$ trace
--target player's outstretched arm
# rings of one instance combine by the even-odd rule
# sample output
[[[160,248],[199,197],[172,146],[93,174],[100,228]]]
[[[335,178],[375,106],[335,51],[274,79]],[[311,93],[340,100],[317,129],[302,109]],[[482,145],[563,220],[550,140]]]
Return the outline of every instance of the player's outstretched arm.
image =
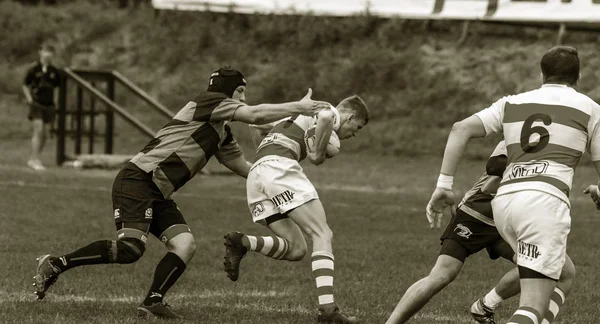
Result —
[[[252,163],[247,161],[246,160],[244,156],[241,156],[234,159],[222,162],[223,165],[238,175],[243,176],[241,177],[247,178],[249,172],[252,165]]]
[[[325,161],[326,157],[327,146],[333,130],[334,118],[334,114],[332,110],[328,109],[324,109],[319,112],[315,131],[315,152],[313,156],[312,153],[309,157],[310,162],[316,165],[322,164]]]
[[[444,210],[449,206],[451,207],[451,212],[455,213],[455,198],[452,189],[454,175],[467,143],[471,138],[478,137],[484,137],[486,133],[484,126],[480,118],[474,115],[454,124],[450,133],[445,150],[441,169],[436,188],[433,193],[426,208],[426,215],[431,229],[435,227],[440,228]]]
[[[317,114],[320,110],[325,109],[330,107],[329,103],[321,101],[316,101],[311,99],[312,91],[310,88],[306,95],[299,101],[276,104],[262,104],[251,106],[241,106],[234,112],[233,120],[253,124],[264,124],[279,120],[291,116],[300,114],[310,116]]]

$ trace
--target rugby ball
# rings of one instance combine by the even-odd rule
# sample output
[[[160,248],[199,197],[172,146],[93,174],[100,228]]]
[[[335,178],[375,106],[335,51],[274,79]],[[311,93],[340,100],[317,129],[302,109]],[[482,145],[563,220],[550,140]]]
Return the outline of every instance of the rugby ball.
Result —
[[[338,136],[336,132],[332,131],[327,147],[326,152],[326,157],[331,158],[335,156],[339,153],[341,144]],[[304,138],[308,154],[309,153],[316,153],[316,127],[312,127],[306,130]]]

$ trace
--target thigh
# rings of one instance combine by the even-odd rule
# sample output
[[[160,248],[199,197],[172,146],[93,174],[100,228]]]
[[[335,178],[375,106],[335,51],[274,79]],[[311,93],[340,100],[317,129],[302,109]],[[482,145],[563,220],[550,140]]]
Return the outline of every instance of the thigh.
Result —
[[[495,227],[488,225],[469,215],[459,208],[456,213],[448,225],[441,238],[442,242],[449,240],[454,241],[464,248],[467,257],[480,251],[494,244],[501,237]],[[446,244],[442,249],[441,254],[445,254],[450,255],[460,260],[464,255],[462,251],[454,251],[456,246]],[[498,257],[490,255],[493,259]]]
[[[500,196],[496,196],[491,202],[496,228],[500,235],[503,240],[511,247],[513,251],[517,251],[517,238],[516,233],[513,228],[511,224],[511,216],[513,212],[513,206],[514,196],[513,198],[514,193],[513,193]]]
[[[49,124],[53,122],[55,117],[55,107],[53,106],[44,106],[43,110],[43,114],[42,119],[45,124]]]
[[[566,259],[566,251],[567,237],[570,230],[570,209],[564,201],[552,195],[537,191],[525,191],[516,193],[518,198],[513,201],[515,211],[512,216],[518,244],[516,252],[518,265],[535,271],[555,280],[559,279],[561,271]]]
[[[112,189],[112,199],[115,222],[118,223],[124,222],[137,223],[151,223],[153,219],[153,205],[154,201],[162,199],[161,195],[157,194],[155,186],[152,182],[151,178],[144,174],[142,170],[137,170],[128,164],[117,175],[114,181]]]
[[[187,224],[181,212],[175,202],[172,199],[154,200],[152,209],[153,211],[152,220],[150,228],[150,233],[156,237],[166,245],[170,240],[183,233],[187,233],[191,234],[191,230]]]
[[[271,201],[265,191],[265,185],[263,185],[262,179],[259,174],[258,169],[260,169],[260,164],[254,166],[250,171],[247,178],[246,185],[247,201],[250,212],[251,213],[253,222],[266,225],[265,220],[270,217],[279,213],[277,209]]]
[[[299,226],[302,231],[310,236],[316,233],[321,233],[326,230],[329,230],[324,209],[320,200],[318,199],[314,199],[289,212],[288,216]]]
[[[460,272],[464,263],[462,261],[450,256],[446,255],[439,255],[434,266],[430,272],[430,276],[437,277],[447,277],[453,280]]]
[[[29,105],[29,109],[28,118],[30,120],[36,121],[34,120],[40,120],[42,123],[44,115],[42,106],[35,102],[34,102]]]
[[[310,201],[319,198],[316,190],[308,178],[307,178],[298,162],[290,159],[283,158],[276,160],[262,162],[257,169],[257,173],[264,185],[264,192],[278,212],[284,214]]]

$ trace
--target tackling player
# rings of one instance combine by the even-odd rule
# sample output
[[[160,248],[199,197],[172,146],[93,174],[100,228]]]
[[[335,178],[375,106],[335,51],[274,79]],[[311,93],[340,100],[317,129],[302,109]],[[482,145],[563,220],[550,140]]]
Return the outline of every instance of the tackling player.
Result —
[[[40,256],[34,283],[38,299],[43,299],[47,290],[57,279],[61,273],[77,266],[113,263],[125,264],[136,262],[144,254],[148,233],[152,234],[166,245],[168,252],[156,267],[153,282],[138,312],[140,316],[152,315],[165,318],[175,318],[180,317],[171,311],[163,301],[163,297],[183,273],[195,252],[196,247],[194,237],[178,207],[171,197],[172,193],[182,187],[204,167],[213,155],[228,168],[243,177],[247,177],[251,164],[245,160],[242,152],[232,134],[227,122],[232,121],[261,124],[298,114],[314,115],[321,110],[328,108],[330,104],[310,99],[311,89],[301,101],[278,104],[263,104],[251,106],[245,104],[246,81],[240,72],[229,67],[223,67],[211,74],[208,89],[183,107],[170,122],[157,132],[156,137],[119,172],[113,184],[112,197],[117,234],[116,240],[99,240],[72,252],[58,257],[44,255]]]
[[[515,255],[510,246],[500,236],[494,224],[491,202],[497,189],[506,166],[506,148],[503,141],[497,146],[487,162],[485,172],[465,195],[460,203],[456,211],[452,210],[454,216],[441,237],[442,246],[436,262],[429,275],[415,283],[407,290],[388,320],[387,324],[405,323],[434,297],[438,293],[453,281],[459,274],[467,257],[480,251],[485,248],[492,260],[502,257],[514,263]],[[498,286],[498,293],[505,299],[519,293],[518,276],[517,271],[510,271],[501,280]],[[494,323],[493,311],[479,314],[475,311],[474,318],[481,323]]]
[[[535,90],[502,98],[489,107],[453,125],[446,147],[437,186],[427,206],[427,214],[431,223],[442,217],[445,207],[454,205],[453,180],[460,158],[470,138],[483,137],[491,133],[503,133],[507,147],[508,165],[492,204],[497,228],[502,237],[517,254],[521,292],[519,309],[512,316],[508,323],[521,324],[537,324],[542,322],[546,315],[551,296],[565,294],[556,286],[566,261],[566,245],[571,222],[569,197],[575,168],[584,152],[588,148],[597,171],[600,171],[600,106],[591,99],[575,90],[579,77],[579,60],[576,48],[565,46],[557,46],[545,53],[541,60],[543,86]]]
[[[312,269],[316,282],[319,306],[318,321],[324,323],[356,323],[357,319],[342,313],[334,300],[333,287],[334,259],[332,245],[332,232],[327,223],[325,212],[316,190],[304,173],[299,163],[308,156],[311,163],[318,165],[326,160],[326,148],[332,132],[336,132],[340,139],[346,139],[355,135],[369,121],[369,111],[363,100],[356,95],[342,100],[337,107],[320,111],[316,118],[301,116],[280,121],[262,141],[257,150],[257,160],[253,165],[247,179],[247,196],[249,208],[254,222],[267,226],[275,235],[266,237],[248,235],[238,232],[232,232],[225,235],[226,254],[225,259],[225,270],[229,278],[234,281],[238,280],[240,262],[248,251],[254,251],[277,260],[300,261],[307,253],[307,244],[302,232],[306,233],[313,242]],[[305,131],[316,124],[316,152],[309,152],[305,140]]]

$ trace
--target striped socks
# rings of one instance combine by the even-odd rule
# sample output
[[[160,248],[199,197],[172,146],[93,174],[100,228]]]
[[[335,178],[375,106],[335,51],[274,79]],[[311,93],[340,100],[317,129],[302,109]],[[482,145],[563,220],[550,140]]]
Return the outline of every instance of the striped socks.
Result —
[[[549,309],[546,313],[545,318],[540,324],[547,324],[552,323],[555,319],[559,311],[560,307],[564,304],[565,300],[565,295],[563,291],[559,288],[555,288],[550,300]]]
[[[289,247],[289,243],[285,239],[275,236],[255,236],[245,235],[249,242],[249,250],[253,251],[258,252],[268,257],[276,259],[281,259],[285,256],[287,252]]]
[[[314,274],[316,282],[319,303],[319,307],[329,306],[334,305],[333,286],[334,258],[333,253],[322,251],[317,251],[312,254],[312,270]]]
[[[540,314],[534,309],[530,307],[522,306],[515,312],[508,322],[508,324],[539,324]]]

